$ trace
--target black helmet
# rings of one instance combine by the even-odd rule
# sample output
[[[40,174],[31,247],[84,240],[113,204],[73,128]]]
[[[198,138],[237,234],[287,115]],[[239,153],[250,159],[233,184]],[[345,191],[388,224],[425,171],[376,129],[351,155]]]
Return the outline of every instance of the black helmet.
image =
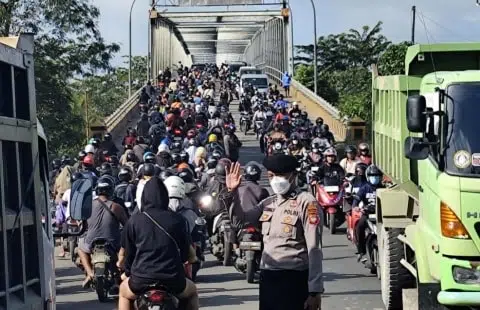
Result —
[[[63,162],[59,159],[54,159],[52,162],[52,168],[55,169],[59,169],[61,167],[62,163]]]
[[[100,142],[98,138],[92,138],[90,142],[90,144],[94,146],[96,148],[98,148],[100,146]]]
[[[179,155],[180,157],[180,161],[183,162],[188,163],[189,159],[189,154],[185,151],[181,151]]]
[[[301,113],[301,117],[305,120],[309,119],[308,118],[308,113],[306,111],[302,111]]]
[[[375,165],[371,164],[373,165],[368,166],[367,170],[366,168],[366,173],[367,177],[372,176],[383,176],[383,174],[379,168]]]
[[[109,157],[109,161],[112,166],[115,166],[119,164],[119,160],[117,156],[116,155],[112,155]]]
[[[321,127],[322,132],[327,133],[325,132],[329,132],[329,128],[328,124],[322,124]]]
[[[368,165],[364,164],[366,163],[359,162],[361,163],[357,163],[355,167],[355,174],[358,176],[365,176],[365,173],[367,169]]]
[[[215,157],[210,157],[207,162],[207,169],[215,169],[217,165],[218,161]]]
[[[216,150],[215,149],[212,153],[212,158],[215,158],[216,160],[220,160],[222,156],[222,153],[220,151]]]
[[[246,180],[256,182],[260,179],[261,175],[261,169],[259,164],[255,162],[250,162],[246,164],[244,170],[244,176]]]
[[[129,128],[127,132],[128,132],[129,135],[136,135],[137,132],[136,131],[134,128]]]
[[[324,121],[322,117],[318,117],[315,122],[317,126],[319,126],[323,125]]]
[[[186,183],[193,183],[194,181],[194,176],[192,170],[187,168],[183,168],[178,172],[178,176]]]
[[[359,149],[361,152],[364,151],[369,152],[369,145],[366,143],[360,143],[359,145]]]
[[[104,141],[108,141],[112,140],[112,136],[111,133],[108,132],[104,134]]]
[[[87,157],[87,153],[83,150],[81,150],[78,154],[78,161],[82,162],[85,157],[86,155]]]
[[[99,171],[101,176],[108,175],[112,176],[112,168],[110,164],[111,163],[105,162],[104,163],[103,162],[98,170]]]
[[[155,174],[155,167],[154,165],[150,163],[147,163],[143,165],[143,172],[144,176],[148,176],[153,177]]]
[[[147,163],[155,164],[156,160],[156,156],[152,152],[148,152],[148,153],[144,155],[144,162]]]
[[[129,167],[122,167],[119,172],[118,175],[119,180],[122,182],[127,182],[131,181],[133,173],[132,172]]]
[[[355,147],[356,146],[348,145],[345,148],[345,153],[352,153],[356,154],[357,151]]]
[[[215,172],[216,176],[221,176],[225,177],[227,173],[227,169],[231,166],[231,162],[229,159],[225,158],[224,158],[220,160],[219,160],[215,168]]]
[[[135,154],[133,152],[129,152],[126,157],[126,161],[129,162],[137,162],[137,158]]]
[[[159,176],[161,180],[162,178],[162,181],[164,181],[169,177],[173,175],[173,173],[169,170],[162,170]]]
[[[112,181],[112,178],[108,176],[103,176],[98,179],[96,189],[95,191],[96,195],[103,195],[108,197],[112,196],[114,189],[114,185]]]
[[[181,161],[180,154],[178,153],[172,153],[171,155],[172,161],[174,164],[178,164],[182,162]]]
[[[70,165],[71,161],[70,157],[67,155],[62,155],[61,160],[61,165]]]

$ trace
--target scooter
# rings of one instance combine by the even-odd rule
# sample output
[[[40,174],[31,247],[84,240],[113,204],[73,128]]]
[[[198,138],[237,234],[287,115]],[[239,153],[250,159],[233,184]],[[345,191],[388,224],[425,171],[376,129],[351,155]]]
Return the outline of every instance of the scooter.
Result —
[[[195,221],[196,226],[195,229],[196,230],[192,237],[193,241],[193,246],[195,249],[197,260],[195,263],[191,264],[191,281],[195,282],[198,271],[200,270],[205,260],[204,251],[205,240],[204,239],[205,235],[204,234],[204,228],[207,222],[204,218],[199,216]]]
[[[250,129],[252,120],[252,115],[247,111],[243,111],[241,112],[240,123],[240,131],[245,133],[245,136]]]
[[[343,205],[344,190],[343,185],[337,186],[327,186],[320,184],[317,181],[316,186],[316,196],[317,200],[324,211],[325,219],[325,223],[329,230],[331,234],[335,234],[336,228],[342,225],[345,221],[345,217],[344,213],[342,209]]]
[[[238,271],[246,274],[246,278],[248,283],[253,283],[255,274],[259,269],[262,251],[263,247],[262,238],[262,233],[255,227],[251,226],[243,229],[239,231],[238,235],[238,239],[240,242],[238,251],[234,264],[235,267]]]
[[[109,243],[103,239],[98,239],[93,242],[91,260],[94,271],[94,277],[92,287],[96,292],[100,302],[106,302],[110,292],[114,295],[118,293],[118,290],[121,279],[120,278],[120,273],[116,265],[117,259],[117,253]],[[114,287],[118,288],[116,292],[111,292]]]

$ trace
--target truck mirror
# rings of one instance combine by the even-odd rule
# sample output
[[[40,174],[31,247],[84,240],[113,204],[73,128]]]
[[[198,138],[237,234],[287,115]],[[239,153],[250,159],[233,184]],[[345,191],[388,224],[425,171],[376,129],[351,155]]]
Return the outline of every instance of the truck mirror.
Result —
[[[418,95],[408,96],[407,103],[407,107],[406,111],[407,113],[406,118],[407,116],[407,127],[410,132],[419,133],[424,133],[426,130],[427,117],[426,112],[426,100],[424,96]]]
[[[426,142],[425,138],[409,137],[408,136],[405,140],[404,147],[404,153],[406,158],[416,160],[422,160],[427,158],[429,154],[429,147],[430,143]]]

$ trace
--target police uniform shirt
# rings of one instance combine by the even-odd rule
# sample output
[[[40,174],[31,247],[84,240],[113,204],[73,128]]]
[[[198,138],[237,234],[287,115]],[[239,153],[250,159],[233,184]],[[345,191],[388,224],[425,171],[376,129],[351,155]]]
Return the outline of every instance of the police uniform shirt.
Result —
[[[260,268],[268,270],[309,270],[309,278],[308,282],[309,292],[323,292],[322,263],[323,259],[322,244],[323,215],[315,198],[309,193],[297,190],[284,197],[273,195],[259,203],[259,208],[263,210],[260,220],[262,224],[262,230],[264,245]]]

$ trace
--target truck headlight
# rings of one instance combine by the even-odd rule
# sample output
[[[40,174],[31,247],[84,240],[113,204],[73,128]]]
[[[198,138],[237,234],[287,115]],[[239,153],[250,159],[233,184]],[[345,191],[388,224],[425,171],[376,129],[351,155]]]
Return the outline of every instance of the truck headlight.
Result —
[[[458,266],[453,268],[453,277],[456,282],[462,284],[480,284],[480,271],[479,271],[472,269],[460,267],[459,268]]]

